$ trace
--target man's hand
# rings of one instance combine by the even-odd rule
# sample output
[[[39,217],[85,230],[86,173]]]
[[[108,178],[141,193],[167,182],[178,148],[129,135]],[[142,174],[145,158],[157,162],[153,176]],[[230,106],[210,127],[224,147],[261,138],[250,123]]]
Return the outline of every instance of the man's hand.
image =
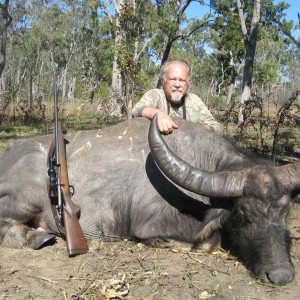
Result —
[[[176,124],[168,114],[164,112],[159,109],[150,107],[145,107],[142,112],[142,116],[147,118],[151,121],[155,113],[157,113],[158,127],[160,132],[164,134],[169,134],[173,132],[173,130],[178,128],[177,124]]]
[[[173,129],[177,129],[178,127],[177,125],[172,119],[169,115],[162,111],[158,111],[157,114],[158,127],[161,133],[165,134],[169,134],[173,132]]]

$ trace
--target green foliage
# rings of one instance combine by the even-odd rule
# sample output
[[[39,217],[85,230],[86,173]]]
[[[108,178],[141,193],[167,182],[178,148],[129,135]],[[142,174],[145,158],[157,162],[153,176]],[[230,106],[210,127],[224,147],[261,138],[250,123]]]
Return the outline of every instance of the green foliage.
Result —
[[[52,76],[54,68],[59,76],[60,94],[64,88],[67,101],[74,101],[67,97],[72,81],[75,77],[76,81],[74,97],[94,102],[111,97],[112,67],[115,53],[116,20],[118,16],[122,34],[122,42],[118,49],[118,62],[123,78],[133,81],[131,90],[135,91],[137,96],[155,85],[155,81],[166,46],[173,39],[169,59],[182,59],[192,66],[193,81],[191,89],[211,103],[216,99],[224,99],[228,92],[228,86],[236,75],[237,92],[241,84],[242,75],[238,76],[237,70],[246,54],[240,27],[240,23],[235,0],[226,0],[204,1],[211,4],[210,18],[205,27],[200,26],[208,16],[191,19],[180,11],[184,1],[162,0],[153,1],[149,0],[124,0],[120,15],[116,15],[112,7],[105,11],[107,1],[86,0],[66,1],[11,0],[11,12],[13,16],[13,22],[10,27],[7,49],[7,63],[2,79],[3,93],[9,96],[10,101],[28,101],[31,95],[34,101],[41,98],[45,101],[52,100]],[[299,48],[291,47],[292,40],[284,34],[277,22],[281,22],[283,29],[289,32],[296,25],[287,19],[285,11],[288,6],[284,1],[276,2],[269,0],[262,0],[262,14],[253,74],[253,82],[257,91],[267,86],[271,88],[283,81],[287,81],[296,86],[299,81]],[[246,19],[251,21],[252,13],[250,8],[254,1],[244,1]]]
[[[157,6],[158,18],[158,25],[162,32],[171,39],[175,37],[179,28],[179,25],[178,20],[176,14],[177,9],[176,2],[174,1],[160,1],[156,1]]]

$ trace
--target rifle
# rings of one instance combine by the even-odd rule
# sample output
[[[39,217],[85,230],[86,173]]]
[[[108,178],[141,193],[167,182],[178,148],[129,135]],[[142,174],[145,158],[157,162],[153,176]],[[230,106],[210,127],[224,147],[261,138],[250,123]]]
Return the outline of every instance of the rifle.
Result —
[[[48,153],[48,165],[49,185],[48,189],[49,193],[49,198],[53,215],[57,226],[61,236],[65,237],[68,255],[72,257],[77,255],[86,253],[88,250],[88,246],[78,220],[80,216],[80,208],[72,202],[71,197],[74,193],[74,188],[70,189],[67,167],[66,156],[66,142],[63,131],[61,121],[58,120],[57,94],[56,80],[54,76],[54,106],[55,128],[55,135]]]

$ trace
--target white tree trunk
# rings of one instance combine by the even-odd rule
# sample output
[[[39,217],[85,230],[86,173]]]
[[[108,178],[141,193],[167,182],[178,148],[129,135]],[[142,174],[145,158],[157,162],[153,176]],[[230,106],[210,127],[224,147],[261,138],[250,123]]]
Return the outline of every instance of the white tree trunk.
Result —
[[[122,29],[119,22],[119,18],[121,11],[121,9],[124,3],[124,0],[117,0],[119,1],[115,1],[115,7],[117,12],[116,23],[115,39],[114,52],[114,56],[112,74],[112,82],[111,86],[112,100],[111,114],[119,116],[122,112],[122,101],[123,97],[122,80],[121,72],[118,66],[118,62],[119,50],[122,43],[123,38],[123,34]]]
[[[76,77],[73,77],[69,84],[68,95],[68,103],[69,101],[73,102],[75,93],[76,81]]]
[[[66,100],[66,96],[67,82],[66,77],[68,76],[66,76],[67,74],[64,70],[62,73],[62,100],[64,101]]]

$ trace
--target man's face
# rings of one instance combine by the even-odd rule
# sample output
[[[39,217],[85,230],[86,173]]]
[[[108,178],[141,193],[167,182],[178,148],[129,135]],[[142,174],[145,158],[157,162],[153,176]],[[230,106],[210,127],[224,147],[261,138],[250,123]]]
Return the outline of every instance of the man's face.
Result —
[[[183,97],[186,93],[189,85],[190,83],[190,79],[188,75],[188,71],[185,65],[183,64],[177,63],[173,63],[168,66],[165,77],[163,81],[163,89],[165,93],[167,100],[174,104],[180,104]]]

